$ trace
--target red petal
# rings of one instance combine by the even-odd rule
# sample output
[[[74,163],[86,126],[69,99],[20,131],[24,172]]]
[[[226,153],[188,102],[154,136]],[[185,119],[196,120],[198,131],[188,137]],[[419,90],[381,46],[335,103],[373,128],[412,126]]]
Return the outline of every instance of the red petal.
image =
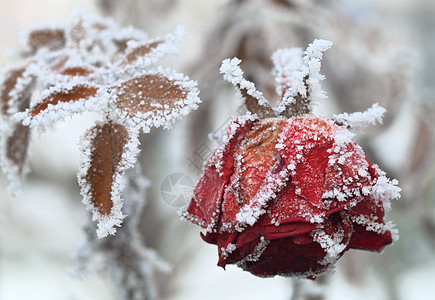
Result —
[[[235,122],[231,123],[227,132],[228,142],[221,144],[208,161],[203,174],[195,189],[193,197],[184,215],[185,218],[205,228],[212,229],[216,227],[220,212],[224,189],[228,182],[233,170],[234,154],[236,147],[245,136],[252,126],[252,121],[247,121],[241,124],[237,119]],[[220,166],[219,170],[217,166]]]
[[[222,230],[229,231],[234,230],[238,222],[236,216],[240,211],[241,207],[248,204],[254,209],[259,209],[266,205],[272,196],[265,195],[266,191],[274,195],[281,187],[277,180],[271,179],[279,179],[284,182],[289,178],[282,178],[281,172],[285,167],[285,162],[280,160],[278,150],[275,148],[284,123],[284,119],[274,119],[272,120],[262,120],[255,123],[242,142],[238,145],[234,156],[237,157],[237,164],[235,164],[234,171],[225,190],[222,206],[222,214],[220,220],[222,224]]]
[[[349,248],[366,250],[379,252],[387,245],[393,242],[392,236],[390,231],[386,231],[385,233],[381,234],[371,231],[367,231],[365,227],[354,223],[354,230],[351,241],[350,240]]]

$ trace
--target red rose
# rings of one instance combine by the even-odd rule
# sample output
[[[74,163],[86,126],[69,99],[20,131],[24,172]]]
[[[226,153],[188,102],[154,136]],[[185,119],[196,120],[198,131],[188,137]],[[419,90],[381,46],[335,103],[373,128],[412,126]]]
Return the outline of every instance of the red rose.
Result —
[[[369,163],[360,146],[353,141],[353,134],[329,120],[311,116],[289,118],[270,118],[255,120],[243,117],[232,122],[222,143],[208,160],[203,174],[196,187],[192,201],[182,216],[206,229],[206,233],[201,235],[205,242],[218,245],[219,257],[218,265],[224,267],[228,264],[235,264],[257,276],[292,275],[314,278],[328,270],[350,248],[378,251],[395,240],[396,232],[391,223],[383,221],[384,211],[389,208],[390,199],[398,197],[399,189],[395,180],[390,181],[378,167]]]

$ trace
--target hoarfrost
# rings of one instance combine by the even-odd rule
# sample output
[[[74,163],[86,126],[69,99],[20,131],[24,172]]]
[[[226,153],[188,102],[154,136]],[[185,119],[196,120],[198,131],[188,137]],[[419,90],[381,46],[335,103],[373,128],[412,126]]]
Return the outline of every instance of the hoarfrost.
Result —
[[[238,97],[239,101],[247,107],[250,112],[259,114],[262,113],[270,117],[273,116],[272,110],[270,106],[268,101],[266,100],[261,92],[257,90],[254,83],[247,80],[243,77],[244,72],[239,66],[241,60],[236,57],[232,59],[225,59],[220,67],[220,71],[223,75],[224,79],[231,83],[235,86],[238,93]]]
[[[386,109],[378,105],[378,103],[374,103],[370,108],[363,112],[356,112],[349,114],[350,113],[334,114],[332,117],[337,123],[345,127],[348,127],[353,129],[357,129],[364,128],[368,124],[375,125],[377,122],[382,124],[382,118],[386,111]]]

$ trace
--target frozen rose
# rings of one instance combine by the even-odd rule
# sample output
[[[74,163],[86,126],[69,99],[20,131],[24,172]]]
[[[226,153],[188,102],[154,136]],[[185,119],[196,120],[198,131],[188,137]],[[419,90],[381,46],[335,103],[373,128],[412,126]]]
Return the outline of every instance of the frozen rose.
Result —
[[[397,181],[388,179],[378,167],[368,162],[361,147],[354,142],[352,133],[330,120],[311,116],[289,118],[269,118],[258,120],[247,117],[241,117],[230,124],[224,140],[207,162],[204,172],[195,189],[194,195],[183,217],[207,230],[201,237],[207,242],[218,245],[219,258],[218,265],[224,267],[228,264],[234,264],[255,275],[263,277],[279,275],[314,278],[326,272],[349,249],[380,251],[397,238],[397,231],[390,222],[384,222],[384,211],[389,208],[391,199],[398,198],[400,190],[397,186]]]

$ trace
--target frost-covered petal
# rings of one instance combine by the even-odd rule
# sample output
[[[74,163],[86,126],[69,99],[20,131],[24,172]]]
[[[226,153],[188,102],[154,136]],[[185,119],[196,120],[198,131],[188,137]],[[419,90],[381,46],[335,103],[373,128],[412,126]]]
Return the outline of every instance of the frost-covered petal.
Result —
[[[124,186],[123,178],[126,170],[134,166],[138,149],[137,132],[131,132],[122,125],[107,121],[106,123],[98,124],[86,133],[81,145],[82,151],[81,165],[78,177],[81,193],[83,197],[83,201],[93,213],[93,219],[98,221],[98,228],[97,233],[100,238],[116,232],[115,226],[120,226],[124,217],[121,211],[123,203],[121,196]]]
[[[195,188],[193,197],[187,209],[182,213],[182,217],[210,231],[215,231],[217,226],[217,221],[220,216],[221,202],[222,204],[224,190],[233,171],[234,165],[234,153],[237,146],[247,133],[252,125],[252,120],[240,118],[231,123],[222,143],[206,163],[203,174]]]
[[[259,216],[265,212],[264,208],[267,204],[285,184],[289,177],[289,175],[285,168],[284,162],[280,160],[278,151],[275,147],[285,119],[266,119],[255,122],[251,129],[239,145],[234,155],[234,170],[224,194],[224,199],[222,205],[221,226],[220,231],[230,231],[255,223]]]

